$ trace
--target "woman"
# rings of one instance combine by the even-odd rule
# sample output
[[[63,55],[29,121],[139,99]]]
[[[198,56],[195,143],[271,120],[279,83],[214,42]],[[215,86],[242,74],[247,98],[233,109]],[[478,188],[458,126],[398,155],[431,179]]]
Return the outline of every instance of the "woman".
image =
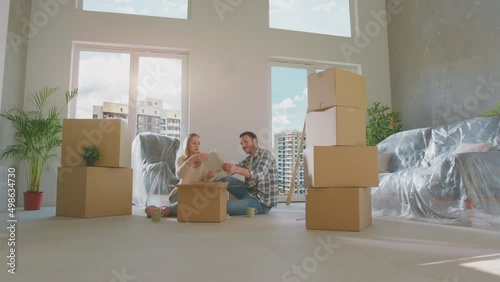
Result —
[[[176,173],[180,181],[177,185],[184,184],[189,184],[194,182],[209,181],[213,180],[214,173],[206,168],[203,163],[207,158],[207,153],[200,153],[200,148],[201,140],[200,136],[194,133],[192,133],[187,136],[183,145],[184,151],[182,155],[176,160]],[[148,218],[150,218],[153,211],[159,209],[161,210],[163,216],[168,216],[172,213],[172,209],[176,214],[177,206],[177,192],[178,188],[176,186],[172,191],[168,197],[171,204],[171,207],[162,206],[164,207],[148,206],[145,210]]]

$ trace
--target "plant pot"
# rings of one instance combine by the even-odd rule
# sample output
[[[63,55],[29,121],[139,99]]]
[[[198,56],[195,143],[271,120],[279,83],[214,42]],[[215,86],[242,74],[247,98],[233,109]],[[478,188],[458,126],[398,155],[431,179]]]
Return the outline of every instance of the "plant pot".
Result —
[[[43,197],[43,192],[24,192],[24,210],[40,210]]]
[[[94,166],[95,160],[96,159],[87,159],[86,161],[86,165],[89,166]]]

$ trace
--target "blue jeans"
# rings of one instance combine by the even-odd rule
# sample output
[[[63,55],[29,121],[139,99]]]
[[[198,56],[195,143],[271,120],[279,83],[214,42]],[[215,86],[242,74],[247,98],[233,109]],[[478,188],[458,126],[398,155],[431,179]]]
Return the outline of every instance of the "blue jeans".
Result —
[[[178,198],[178,193],[176,193],[173,197],[172,195],[171,202],[171,206],[170,204],[169,209],[173,215],[175,215],[177,214]]]
[[[233,215],[245,215],[247,207],[251,207],[256,209],[256,214],[267,214],[272,208],[264,206],[258,200],[253,197],[248,193],[248,189],[245,184],[245,182],[230,176],[229,176],[216,180],[219,182],[229,182],[227,190],[238,199],[234,200],[227,201],[227,210],[228,214]]]
[[[271,209],[270,207],[266,207],[261,204],[258,200],[249,195],[248,190],[246,186],[244,181],[239,180],[233,177],[227,176],[216,181],[221,182],[229,182],[227,190],[238,199],[234,200],[227,201],[227,213],[231,215],[246,215],[246,211],[247,207],[251,207],[256,209],[256,214],[267,214]],[[177,200],[177,194],[172,197],[172,203],[169,208],[173,215],[177,215],[177,209],[178,205]]]

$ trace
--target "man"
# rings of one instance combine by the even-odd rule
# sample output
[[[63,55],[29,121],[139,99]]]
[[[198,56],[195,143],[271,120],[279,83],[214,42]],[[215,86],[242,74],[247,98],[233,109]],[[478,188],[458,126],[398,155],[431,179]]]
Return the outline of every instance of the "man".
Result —
[[[245,177],[245,182],[229,176],[218,181],[229,182],[228,191],[238,199],[227,202],[227,212],[231,215],[241,215],[246,214],[247,207],[255,208],[257,214],[267,214],[271,209],[277,205],[278,187],[278,171],[276,161],[270,151],[258,147],[258,141],[256,135],[252,132],[247,131],[240,134],[241,144],[242,148],[248,155],[243,161],[237,164],[227,163],[223,164],[222,169],[228,173],[241,175]]]

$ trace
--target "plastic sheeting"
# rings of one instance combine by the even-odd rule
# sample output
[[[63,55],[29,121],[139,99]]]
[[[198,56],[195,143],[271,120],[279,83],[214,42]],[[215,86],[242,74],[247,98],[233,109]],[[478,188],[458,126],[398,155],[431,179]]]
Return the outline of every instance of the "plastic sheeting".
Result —
[[[162,206],[168,205],[168,195],[179,181],[175,174],[176,164],[176,158],[180,145],[180,140],[176,138],[154,133],[140,133],[135,138],[132,144],[133,191],[133,204],[144,207],[149,205]]]
[[[389,216],[428,222],[451,224],[485,226],[500,225],[500,116],[485,118],[477,118],[434,128],[425,128],[406,131],[392,135],[378,144],[379,157],[389,157],[388,172],[379,174],[379,187],[372,187],[372,210],[374,216]],[[479,147],[481,143],[491,143],[491,149],[486,152],[474,152],[458,153],[457,149],[460,144],[474,144]],[[461,147],[475,147],[462,145]]]

